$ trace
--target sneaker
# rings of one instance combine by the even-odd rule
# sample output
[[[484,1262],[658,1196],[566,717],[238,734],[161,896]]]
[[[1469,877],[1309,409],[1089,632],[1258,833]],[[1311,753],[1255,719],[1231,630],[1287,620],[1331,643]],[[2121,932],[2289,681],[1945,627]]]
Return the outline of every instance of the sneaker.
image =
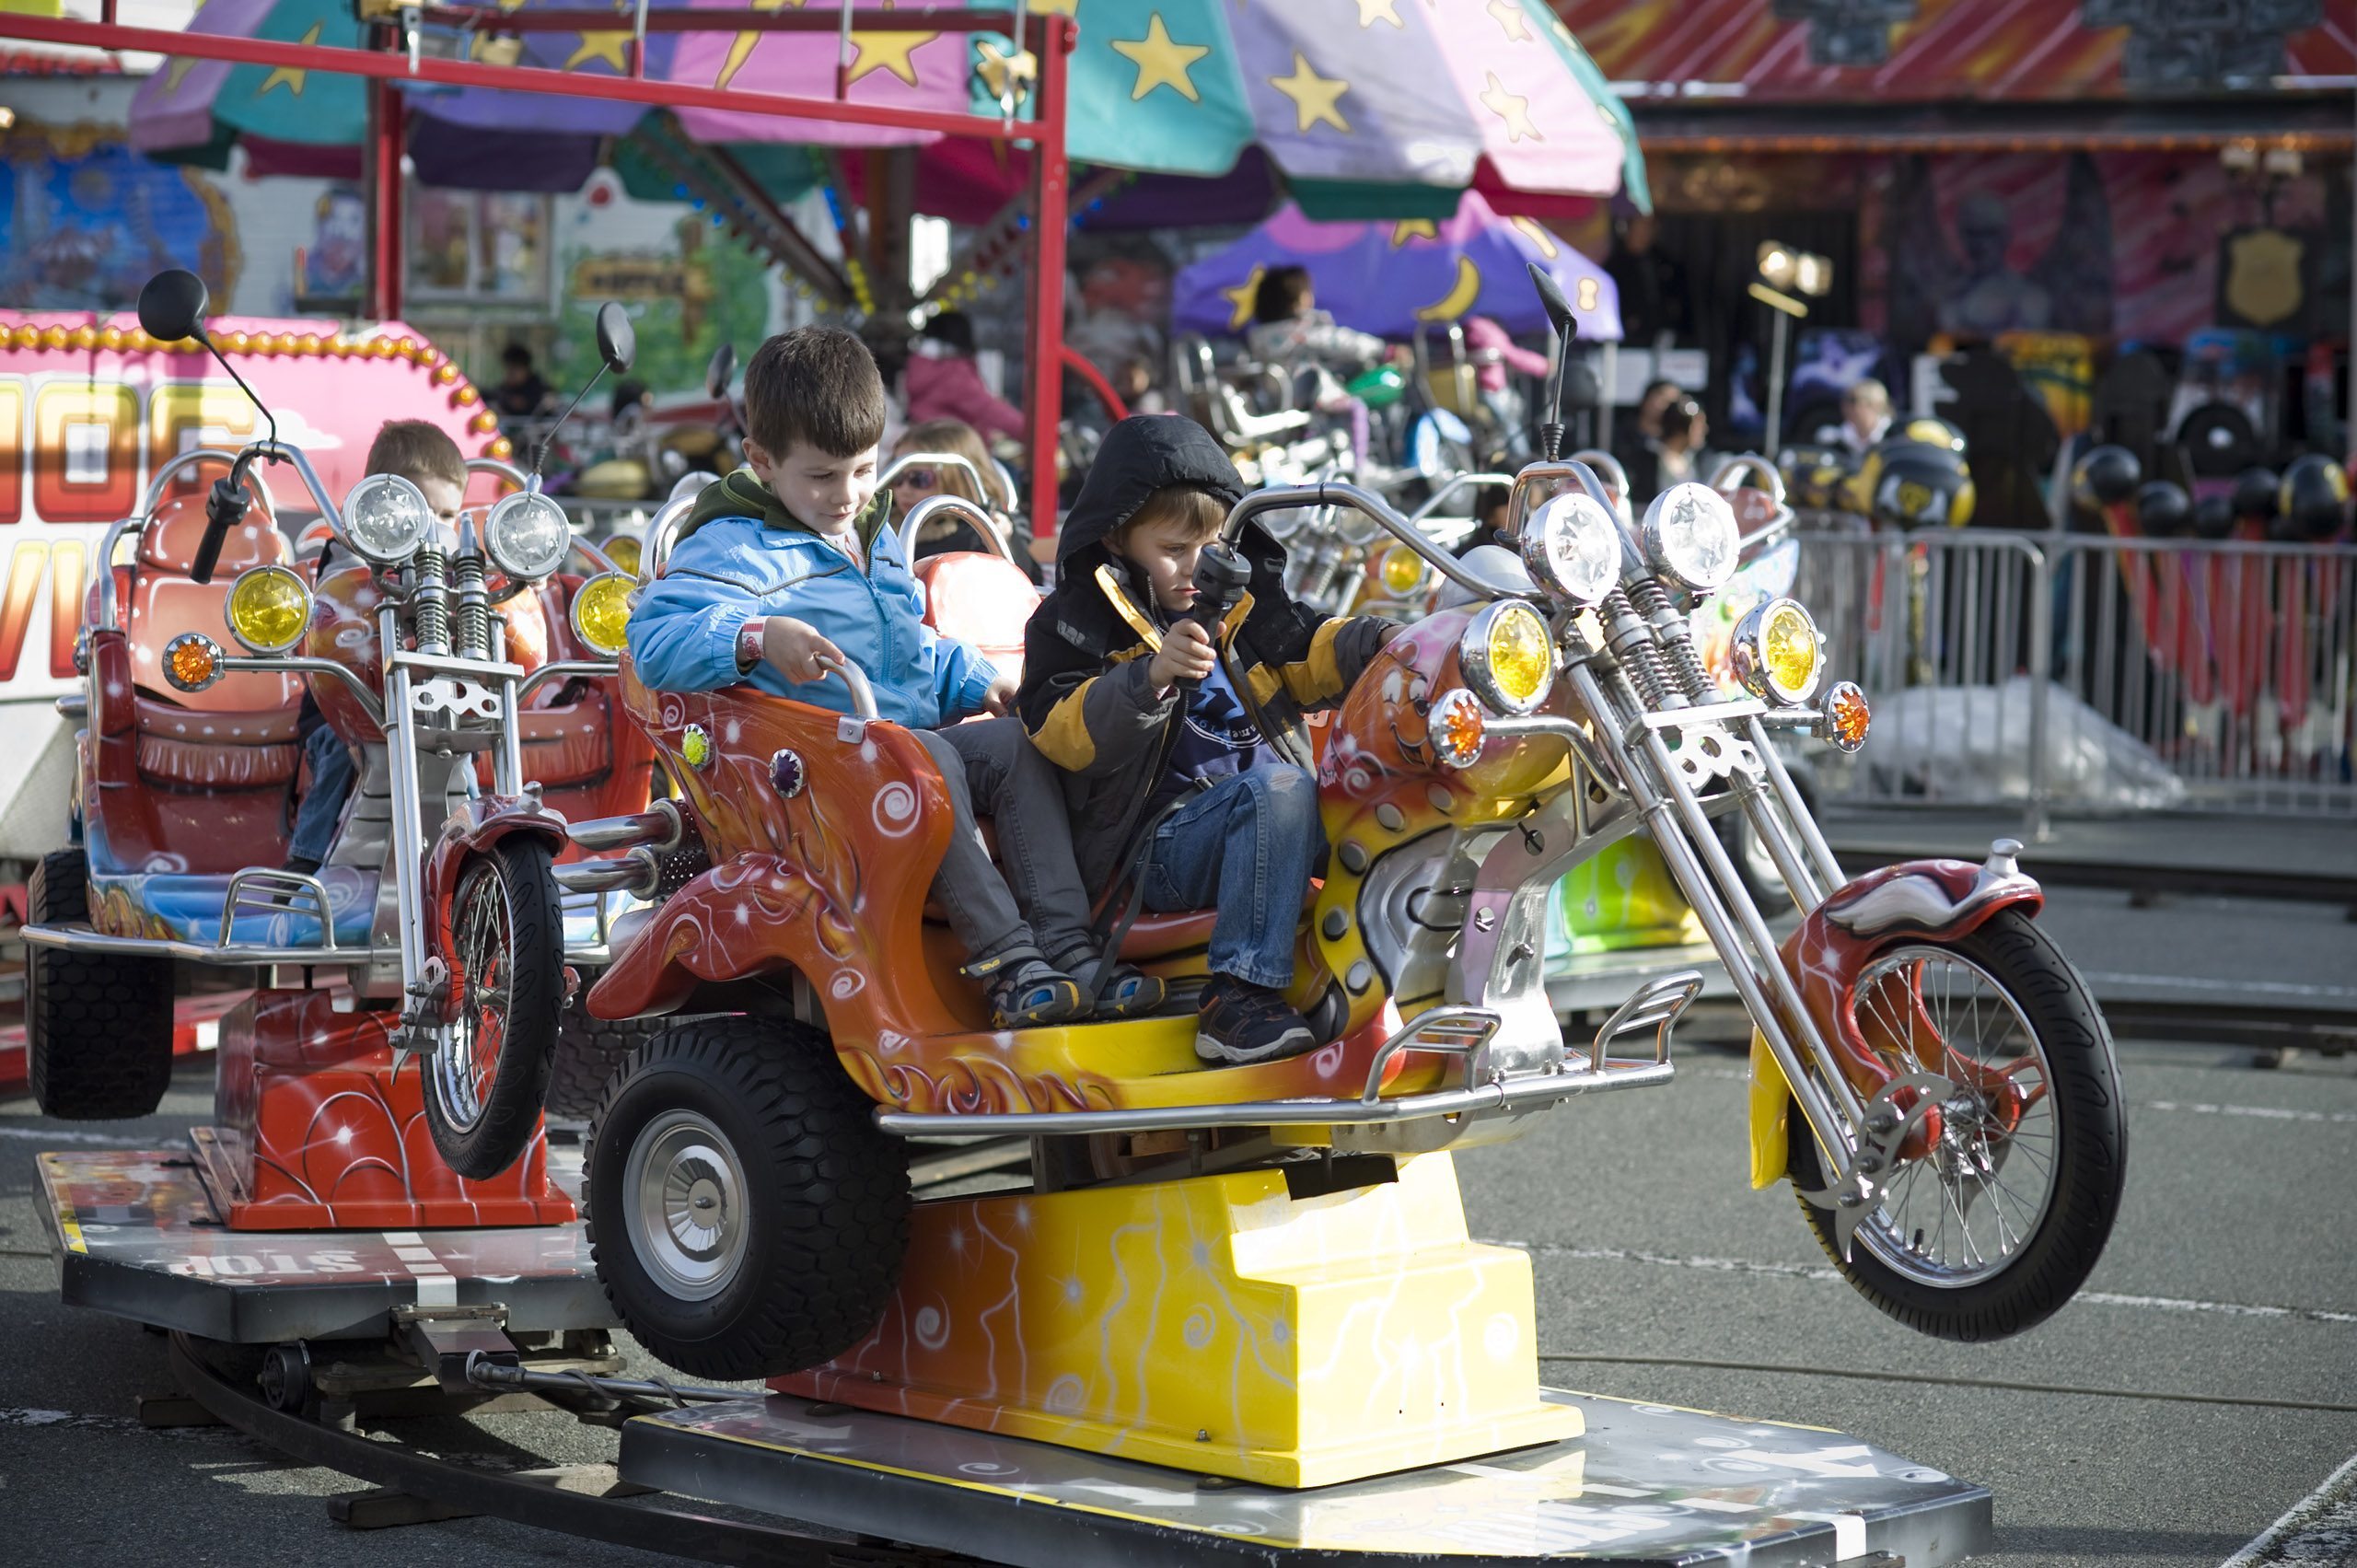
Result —
[[[967,967],[966,973],[982,981],[996,1028],[1018,1028],[1068,1022],[1085,1014],[1088,1005],[1081,984],[1031,951]]]
[[[1198,1057],[1207,1062],[1226,1064],[1247,1064],[1280,1060],[1308,1052],[1318,1044],[1307,1020],[1277,992],[1223,975],[1214,977],[1203,993],[1195,1048]]]
[[[1111,1021],[1143,1016],[1160,1009],[1167,998],[1168,988],[1161,979],[1145,973],[1134,966],[1116,958],[1097,980],[1097,988],[1089,1017],[1098,1021]],[[1055,961],[1058,968],[1081,979],[1085,986],[1097,973],[1100,961],[1097,954],[1082,947],[1058,956]]]
[[[321,862],[302,856],[289,856],[283,864],[282,869],[302,875],[317,875],[321,867]]]

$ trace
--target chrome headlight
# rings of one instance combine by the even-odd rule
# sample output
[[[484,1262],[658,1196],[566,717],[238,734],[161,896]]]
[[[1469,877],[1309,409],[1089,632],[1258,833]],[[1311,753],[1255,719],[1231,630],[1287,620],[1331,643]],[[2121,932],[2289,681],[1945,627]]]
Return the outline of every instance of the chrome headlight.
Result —
[[[435,524],[434,515],[421,490],[409,480],[396,474],[381,473],[365,477],[347,494],[343,514],[346,542],[365,559],[377,565],[396,565],[405,562],[428,536]]]
[[[583,643],[603,657],[617,657],[624,646],[635,580],[619,572],[599,574],[582,585],[574,597],[569,611],[572,627]]]
[[[1583,491],[1573,490],[1553,496],[1525,522],[1521,542],[1523,560],[1536,579],[1558,595],[1583,604],[1595,604],[1607,596],[1619,578],[1622,554],[1620,535],[1615,517],[1603,505]]]
[[[1767,598],[1745,615],[1735,629],[1730,657],[1735,677],[1754,696],[1785,705],[1802,704],[1815,693],[1821,674],[1823,639],[1805,608],[1790,598]]]
[[[1433,569],[1421,554],[1406,544],[1394,544],[1379,557],[1376,574],[1383,588],[1393,598],[1405,599],[1425,587],[1431,578]]]
[[[299,643],[308,627],[312,607],[312,594],[296,573],[282,565],[264,564],[241,572],[231,587],[225,608],[225,623],[240,644],[253,653],[265,655],[282,652]]]
[[[1729,503],[1717,492],[1700,482],[1677,483],[1655,497],[1646,510],[1640,530],[1651,563],[1693,593],[1710,593],[1724,586],[1737,569],[1741,532]]]
[[[561,505],[546,494],[528,491],[512,494],[493,506],[484,523],[484,544],[493,563],[512,579],[534,582],[552,575],[563,563],[572,542],[571,526]]]
[[[1496,601],[1475,615],[1467,626],[1457,647],[1462,669],[1474,693],[1501,714],[1526,715],[1538,709],[1550,691],[1556,669],[1553,640],[1546,622],[1530,604],[1518,598]]]

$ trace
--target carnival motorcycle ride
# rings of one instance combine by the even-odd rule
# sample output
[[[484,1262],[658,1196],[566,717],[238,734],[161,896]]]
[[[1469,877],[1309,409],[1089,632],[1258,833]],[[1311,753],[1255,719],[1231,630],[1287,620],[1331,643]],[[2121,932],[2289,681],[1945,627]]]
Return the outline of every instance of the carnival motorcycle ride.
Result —
[[[1668,1081],[1672,1028],[1702,982],[1691,972],[1645,983],[1588,1040],[1567,1041],[1543,988],[1542,922],[1558,879],[1629,834],[1650,833],[1754,1019],[1750,1129],[1754,1185],[1787,1179],[1836,1267],[1877,1307],[1929,1335],[1979,1341],[2021,1332],[2066,1302],[2096,1263],[2119,1206],[2125,1136],[2109,1034],[2084,984],[2036,922],[2041,893],[2001,840],[1985,862],[1917,861],[1845,880],[1769,739],[1774,730],[1862,745],[1869,717],[1856,687],[1826,683],[1806,610],[1780,597],[1746,614],[1732,653],[1743,694],[1720,691],[1696,656],[1686,613],[1735,571],[1739,532],[1727,500],[1705,485],[1675,486],[1630,526],[1585,464],[1546,459],[1517,474],[1511,501],[1531,587],[1506,591],[1468,572],[1378,496],[1344,483],[1261,489],[1237,503],[1198,575],[1213,604],[1229,602],[1247,557],[1275,567],[1260,516],[1303,506],[1353,507],[1470,595],[1396,634],[1335,714],[1317,776],[1331,862],[1303,911],[1291,996],[1328,1042],[1287,1062],[1205,1069],[1192,1056],[1192,1016],[997,1031],[925,897],[951,827],[943,783],[916,737],[879,717],[859,670],[840,665],[849,714],[737,687],[695,693],[648,691],[623,660],[625,702],[679,790],[647,812],[574,827],[575,842],[617,854],[575,874],[632,880],[657,901],[615,935],[613,961],[586,999],[599,1017],[702,1014],[650,1039],[610,1082],[589,1138],[584,1205],[598,1276],[620,1318],[657,1358],[699,1376],[767,1377],[780,1393],[1282,1487],[1315,1486],[1574,1434],[1578,1416],[1538,1397],[1528,1260],[1466,1238],[1452,1151],[1515,1137],[1571,1098]],[[911,1203],[905,1138],[1009,1135],[1036,1141],[1028,1191]],[[1804,920],[1779,944],[1712,828],[1740,810],[1771,847]],[[1120,936],[1122,956],[1184,986],[1203,972],[1209,911],[1139,916]],[[662,575],[677,517],[649,544],[647,578]]]
[[[649,754],[608,720],[610,658],[574,656],[621,628],[628,581],[611,572],[587,580],[563,570],[576,544],[563,510],[510,464],[480,458],[467,466],[517,488],[447,529],[409,480],[383,473],[361,480],[338,505],[299,447],[280,441],[273,435],[237,452],[195,449],[157,470],[140,511],[110,532],[100,559],[134,540],[134,560],[97,575],[81,639],[87,683],[75,806],[78,845],[46,856],[30,889],[28,1030],[33,1091],[49,1115],[116,1118],[151,1113],[168,1080],[176,964],[260,972],[237,1055],[264,1064],[224,1101],[236,1135],[199,1138],[200,1166],[232,1225],[336,1222],[337,1201],[373,1187],[322,1174],[307,1121],[342,1086],[382,1105],[387,1145],[343,1154],[397,1174],[399,1193],[368,1192],[396,1220],[434,1192],[487,1221],[545,1216],[538,1197],[502,1211],[480,1184],[510,1177],[535,1144],[569,981],[566,958],[601,958],[595,937],[567,952],[552,859],[566,849],[562,805],[607,811],[645,801]],[[300,761],[296,718],[305,686],[357,761],[355,784],[319,871],[284,870],[289,787]],[[264,472],[291,467],[331,534],[333,557],[308,581],[275,524]],[[142,291],[140,321],[160,342],[203,341],[204,285],[191,273],[165,272]],[[613,306],[599,317],[601,374],[632,359],[628,319]],[[202,501],[167,498],[174,481],[208,463],[228,469]]]

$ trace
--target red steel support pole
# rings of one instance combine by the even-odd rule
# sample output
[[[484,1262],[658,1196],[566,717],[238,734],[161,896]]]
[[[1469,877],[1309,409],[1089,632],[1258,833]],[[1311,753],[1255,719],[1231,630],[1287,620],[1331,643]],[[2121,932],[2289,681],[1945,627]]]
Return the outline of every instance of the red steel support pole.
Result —
[[[370,183],[368,197],[372,217],[369,313],[378,321],[398,319],[403,308],[403,180],[402,177],[404,96],[386,80],[374,80],[368,83],[369,138],[366,171]]]
[[[1063,369],[1063,299],[1065,277],[1068,171],[1065,145],[1068,57],[1077,40],[1069,17],[1051,15],[1035,18],[1039,101],[1037,106],[1032,276],[1027,324],[1026,373],[1029,385],[1026,402],[1032,470],[1031,524],[1035,540],[1052,540],[1061,525],[1057,510],[1061,380]]]

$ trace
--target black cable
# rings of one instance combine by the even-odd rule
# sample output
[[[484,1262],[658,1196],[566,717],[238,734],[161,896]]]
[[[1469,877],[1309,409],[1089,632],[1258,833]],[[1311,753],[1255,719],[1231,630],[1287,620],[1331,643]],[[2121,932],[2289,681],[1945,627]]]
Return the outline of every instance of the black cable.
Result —
[[[2103,1388],[1997,1379],[1978,1379],[1930,1374],[1911,1374],[1696,1358],[1620,1355],[1599,1353],[1540,1353],[1537,1361],[1672,1367],[1855,1379],[1885,1383],[1914,1383],[1949,1387],[2147,1400],[2267,1408],[2336,1413],[2357,1413],[2357,1405],[2176,1392]]]

